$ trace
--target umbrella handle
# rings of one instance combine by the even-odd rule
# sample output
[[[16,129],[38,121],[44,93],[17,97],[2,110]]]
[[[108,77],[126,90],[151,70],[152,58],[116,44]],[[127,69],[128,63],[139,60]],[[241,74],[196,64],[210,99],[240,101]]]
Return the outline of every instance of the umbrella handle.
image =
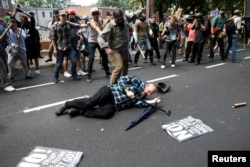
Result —
[[[171,115],[171,110],[166,111],[158,107],[157,108],[157,103],[155,103],[155,105],[148,104],[150,105],[158,110],[159,110],[165,113],[169,116]]]

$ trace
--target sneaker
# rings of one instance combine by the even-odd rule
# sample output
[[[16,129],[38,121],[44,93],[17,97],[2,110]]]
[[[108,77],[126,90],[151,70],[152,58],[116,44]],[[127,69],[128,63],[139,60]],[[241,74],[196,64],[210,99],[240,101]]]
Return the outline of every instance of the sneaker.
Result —
[[[106,73],[106,77],[110,77],[111,75],[110,71],[107,71]]]
[[[82,75],[83,76],[89,74],[81,70],[80,69],[77,73],[77,75],[80,75],[78,76]]]
[[[68,71],[65,71],[64,73],[64,77],[67,77],[68,78],[72,76]]]
[[[53,82],[56,83],[60,82],[59,81],[58,78],[54,77],[54,78]]]
[[[41,73],[39,69],[37,70],[35,70],[35,74],[40,75]]]
[[[161,65],[161,69],[165,69],[166,68],[165,65]]]
[[[45,62],[49,62],[53,60],[49,58],[50,59],[45,60]]]
[[[13,86],[9,85],[8,87],[7,85],[4,89],[4,91],[6,91],[10,92],[15,91],[15,88]]]
[[[76,80],[80,80],[80,78],[79,77],[75,75],[76,76],[72,76],[73,79]]]
[[[135,62],[133,66],[135,67],[139,67],[138,66]]]
[[[33,77],[29,75],[28,75],[24,78],[27,79],[33,79]]]
[[[175,64],[171,64],[171,67],[174,68],[175,68]]]
[[[87,77],[87,82],[92,82],[92,79],[90,74],[88,74]]]
[[[157,64],[152,61],[151,62],[151,65],[155,65]]]

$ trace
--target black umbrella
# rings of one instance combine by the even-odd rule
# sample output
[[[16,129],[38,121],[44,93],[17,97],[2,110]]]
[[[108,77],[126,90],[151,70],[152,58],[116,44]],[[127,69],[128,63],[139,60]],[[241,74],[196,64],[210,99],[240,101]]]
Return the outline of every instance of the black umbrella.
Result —
[[[130,129],[135,126],[141,122],[145,119],[147,118],[153,113],[158,110],[165,112],[169,117],[171,113],[170,109],[168,112],[158,107],[155,106],[157,105],[151,105],[150,103],[150,107],[146,108],[136,119],[134,119],[126,129],[126,131]]]

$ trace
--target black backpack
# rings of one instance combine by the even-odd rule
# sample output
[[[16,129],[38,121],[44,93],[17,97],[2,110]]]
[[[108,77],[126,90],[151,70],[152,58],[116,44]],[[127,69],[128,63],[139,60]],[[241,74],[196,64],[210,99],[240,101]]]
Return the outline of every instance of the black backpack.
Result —
[[[233,34],[235,34],[236,28],[236,24],[235,26],[234,19],[233,18],[229,19],[226,23],[226,32],[228,35]]]

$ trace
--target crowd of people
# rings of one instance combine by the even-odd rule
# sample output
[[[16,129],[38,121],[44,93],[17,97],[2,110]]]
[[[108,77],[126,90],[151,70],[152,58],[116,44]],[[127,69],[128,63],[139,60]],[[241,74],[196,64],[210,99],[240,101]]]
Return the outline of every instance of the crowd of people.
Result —
[[[140,55],[144,57],[144,63],[146,63],[149,55],[149,60],[152,65],[160,64],[160,68],[165,69],[167,65],[167,56],[171,57],[170,66],[176,68],[176,54],[183,55],[183,61],[197,65],[201,63],[204,47],[207,42],[209,50],[209,60],[213,61],[216,49],[219,49],[219,55],[222,61],[228,61],[230,48],[232,52],[230,62],[237,63],[236,49],[239,37],[244,30],[242,23],[242,16],[239,10],[234,11],[232,17],[228,19],[225,15],[226,8],[222,6],[219,10],[219,14],[213,18],[209,15],[205,15],[199,12],[191,13],[178,17],[171,15],[162,20],[157,20],[157,16],[153,15],[147,21],[147,14],[145,9],[143,8],[135,12],[124,12],[119,9],[115,9],[111,12],[107,12],[107,18],[103,20],[97,7],[91,8],[91,16],[87,16],[79,17],[72,9],[56,11],[53,12],[53,19],[48,26],[51,43],[49,47],[48,58],[44,62],[51,62],[55,57],[56,61],[53,74],[55,83],[59,83],[59,76],[60,72],[66,77],[71,77],[75,80],[80,80],[79,75],[87,75],[87,82],[92,82],[93,63],[94,62],[97,49],[100,56],[100,62],[104,71],[105,76],[110,78],[109,85],[116,84],[119,77],[128,75],[128,69],[130,62],[137,68]],[[32,79],[30,67],[30,63],[33,59],[35,63],[35,74],[38,75],[41,73],[39,69],[40,43],[39,33],[35,27],[34,12],[27,13],[19,8],[15,8],[14,12],[0,20],[0,29],[1,39],[0,50],[1,48],[0,65],[1,81],[3,82],[5,91],[14,91],[15,89],[10,82],[14,79],[17,60],[20,60],[24,71],[25,79]],[[233,20],[235,27],[234,31],[229,32],[227,26],[228,20]],[[71,72],[68,71],[68,60],[70,60]],[[20,18],[16,18],[17,11],[21,13]],[[157,64],[154,60],[154,50],[157,58]],[[112,72],[110,71],[109,62],[113,67]],[[131,48],[137,51],[132,55]],[[223,45],[227,42],[226,49]],[[162,56],[160,51],[163,48]]]

